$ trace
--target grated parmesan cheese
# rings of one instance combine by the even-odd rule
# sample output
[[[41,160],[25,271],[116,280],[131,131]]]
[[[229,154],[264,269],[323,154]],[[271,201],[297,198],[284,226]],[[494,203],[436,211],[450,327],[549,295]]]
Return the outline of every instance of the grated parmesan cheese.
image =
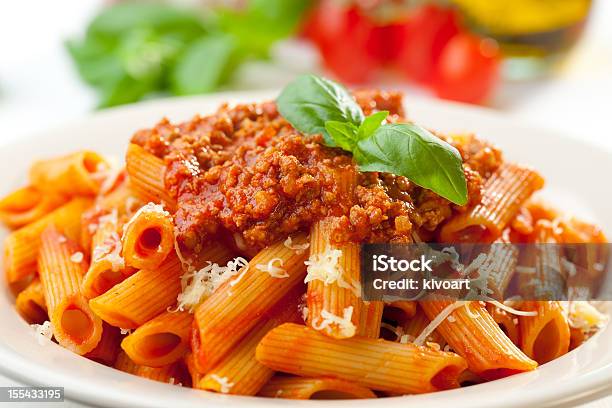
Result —
[[[309,310],[307,306],[303,306],[301,309],[301,313],[302,319],[305,323],[307,321],[309,313]]]
[[[310,244],[309,242],[306,242],[302,244],[293,244],[291,236],[288,236],[286,240],[284,241],[283,245],[289,249],[293,250],[299,255],[305,252],[305,250],[309,248]]]
[[[274,258],[269,261],[268,264],[260,264],[256,265],[256,269],[260,270],[260,271],[268,273],[271,277],[276,278],[285,278],[290,277],[286,270],[282,268],[283,266],[283,260],[280,258]],[[280,267],[274,265],[277,261],[280,265]]]
[[[116,232],[112,232],[102,243],[94,248],[92,254],[93,262],[107,261],[110,263],[112,272],[117,272],[125,267],[125,263],[124,259],[121,255],[122,247],[122,243],[120,237]]]
[[[423,345],[425,341],[435,330],[441,323],[445,320],[456,310],[467,305],[469,305],[470,301],[457,301],[452,303],[447,306],[428,324],[414,341],[415,345]]]
[[[341,317],[335,315],[331,313],[326,310],[322,310],[321,315],[321,319],[319,323],[312,326],[315,330],[321,331],[334,325],[339,329],[340,334],[344,337],[351,337],[355,335],[356,329],[355,325],[351,321],[353,311],[353,307],[349,306],[343,310],[343,316]]]
[[[242,257],[238,257],[233,260],[229,261],[226,266],[221,266],[216,263],[208,262],[206,266],[197,271],[189,271],[183,274],[181,278],[182,291],[177,298],[177,310],[184,311],[186,307],[192,313],[193,309],[206,298],[210,296],[214,291],[226,281],[237,274],[242,267],[243,271],[239,278],[245,273],[248,268],[248,261]]]
[[[74,263],[80,263],[82,262],[84,258],[84,254],[82,252],[78,251],[77,251],[70,256],[70,261]]]
[[[176,385],[182,387],[182,383],[181,382],[177,382],[177,381],[174,377],[170,377],[169,381],[167,382],[171,385]]]
[[[385,322],[381,322],[381,328],[384,328],[389,331],[393,333],[396,337],[394,341],[400,341],[403,336],[404,336],[403,329],[401,326],[397,326],[397,327]]]
[[[127,335],[125,334],[130,335],[132,333],[132,329],[128,329],[120,328],[120,334],[123,335]]]
[[[534,274],[537,272],[535,267],[524,266],[522,265],[516,265],[515,268],[516,273],[523,274]]]
[[[229,381],[227,377],[221,377],[215,374],[211,374],[210,377],[219,384],[220,388],[219,390],[220,392],[225,394],[229,392],[234,385],[234,383],[229,382]]]
[[[36,324],[29,325],[34,329],[34,333],[36,337],[39,344],[41,345],[45,345],[47,341],[52,339],[53,335],[53,327],[50,321],[45,321],[42,325]]]
[[[62,235],[59,235],[57,239],[59,244],[66,243],[67,241],[67,240],[66,236]]]
[[[359,282],[346,282],[343,276],[343,270],[339,262],[343,251],[327,247],[324,252],[311,255],[309,259],[304,262],[307,266],[307,275],[303,282],[306,283],[316,280],[320,280],[326,285],[336,282],[339,287],[349,289],[358,297],[361,297],[361,287]]]

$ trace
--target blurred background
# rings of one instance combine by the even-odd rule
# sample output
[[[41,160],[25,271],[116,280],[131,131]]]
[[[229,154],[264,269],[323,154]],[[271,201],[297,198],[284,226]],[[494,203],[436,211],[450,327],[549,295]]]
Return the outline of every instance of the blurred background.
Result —
[[[2,143],[101,109],[160,97],[199,94],[229,90],[279,88],[300,73],[311,72],[322,73],[353,87],[400,88],[410,95],[439,98],[487,106],[531,122],[612,147],[607,117],[612,109],[608,96],[612,91],[612,0],[458,0],[436,1],[396,0],[176,0],[158,1],[60,0],[19,0],[0,3],[0,121],[3,130]]]
[[[312,72],[328,75],[353,87],[397,88],[417,97],[440,98],[486,106],[522,121],[553,129],[612,150],[612,137],[609,125],[612,107],[612,0],[453,0],[443,1],[383,0],[169,0],[164,2],[103,0],[3,0],[0,5],[0,145],[109,107],[167,96],[201,94],[220,91],[279,88],[301,73]],[[589,404],[589,408],[609,407],[611,399]],[[0,387],[15,384],[0,376]]]

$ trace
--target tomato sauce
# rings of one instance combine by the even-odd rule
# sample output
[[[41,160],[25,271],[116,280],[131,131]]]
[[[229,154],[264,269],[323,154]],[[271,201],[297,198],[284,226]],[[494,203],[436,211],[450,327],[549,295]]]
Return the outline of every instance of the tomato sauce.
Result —
[[[297,231],[308,231],[312,224],[323,217],[333,217],[335,230],[333,241],[412,242],[414,231],[426,239],[434,234],[436,229],[456,211],[465,211],[467,206],[459,207],[430,191],[415,185],[404,177],[381,173],[359,173],[357,185],[351,195],[339,188],[336,176],[338,169],[357,168],[351,156],[342,150],[323,146],[321,135],[302,135],[280,116],[273,101],[259,104],[223,105],[215,114],[204,117],[196,116],[190,121],[175,125],[164,119],[154,127],[137,132],[131,140],[167,162],[166,188],[177,199],[178,207],[175,217],[177,239],[182,248],[197,252],[211,239],[226,239],[246,253],[251,254]],[[458,148],[464,159],[464,171],[468,182],[469,206],[479,201],[482,182],[501,162],[499,151],[475,138],[463,136],[455,141],[452,137],[440,136]],[[373,91],[357,91],[354,96],[366,115],[382,110],[390,111],[389,122],[405,122],[401,93]]]

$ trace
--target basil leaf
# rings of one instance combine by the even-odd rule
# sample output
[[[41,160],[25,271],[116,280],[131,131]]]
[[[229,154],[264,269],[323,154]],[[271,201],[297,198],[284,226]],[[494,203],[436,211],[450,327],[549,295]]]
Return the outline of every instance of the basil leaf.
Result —
[[[356,137],[358,129],[354,124],[348,122],[330,121],[325,122],[325,128],[330,136],[338,147],[350,152],[353,152],[356,147],[357,140]]]
[[[458,205],[465,205],[467,201],[467,186],[462,166],[462,160],[458,151],[453,147],[435,136],[425,129],[413,124],[390,124],[379,127],[371,137],[358,141],[358,150],[354,155],[362,171],[374,171],[391,173],[404,176],[416,184],[432,191]]]
[[[369,116],[364,119],[363,123],[359,127],[357,135],[357,140],[362,140],[369,137],[381,126],[383,122],[390,113],[387,111],[380,111]]]
[[[225,79],[226,74],[231,70],[227,68],[231,66],[236,47],[232,38],[228,36],[207,36],[195,42],[188,47],[175,66],[171,76],[172,89],[175,94],[180,95],[185,95],[209,92],[217,88]]]
[[[299,77],[284,88],[277,100],[277,106],[282,116],[292,124],[294,128],[306,134],[323,134],[326,144],[332,147],[337,145],[327,132],[324,124],[329,121],[348,122],[358,126],[363,122],[364,116],[360,107],[344,87],[330,80],[312,75],[304,75]]]

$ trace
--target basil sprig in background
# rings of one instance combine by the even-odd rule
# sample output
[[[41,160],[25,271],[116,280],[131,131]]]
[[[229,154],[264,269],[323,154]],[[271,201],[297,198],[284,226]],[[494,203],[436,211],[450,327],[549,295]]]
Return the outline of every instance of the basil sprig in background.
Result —
[[[298,130],[307,134],[322,134],[326,145],[332,147],[337,147],[352,153],[361,171],[368,172],[385,172],[406,177],[417,185],[430,190],[458,205],[465,205],[467,201],[467,186],[462,167],[462,159],[457,149],[435,136],[425,129],[412,123],[392,124],[382,124],[389,112],[381,111],[365,117],[360,107],[344,87],[330,80],[312,75],[306,75],[298,78],[284,88],[277,100],[279,112]]]

